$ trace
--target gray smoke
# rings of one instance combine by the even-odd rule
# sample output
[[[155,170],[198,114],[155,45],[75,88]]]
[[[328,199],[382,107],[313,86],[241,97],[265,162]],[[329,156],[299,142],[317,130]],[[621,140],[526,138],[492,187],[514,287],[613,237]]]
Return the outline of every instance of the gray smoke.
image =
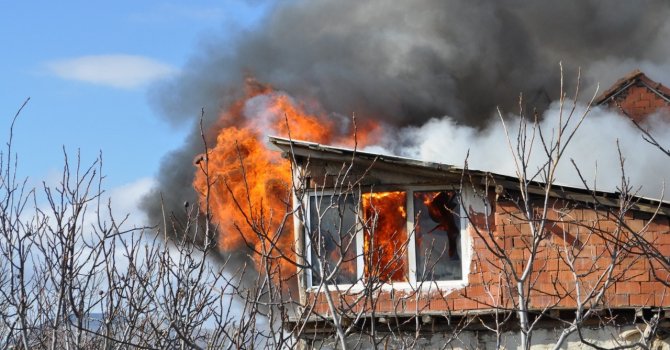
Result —
[[[573,105],[568,99],[563,108],[555,102],[546,110],[537,129],[542,131],[545,140],[556,140],[560,122],[569,119],[566,130],[573,130],[582,115],[587,115],[567,147],[557,168],[556,179],[557,184],[584,188],[584,181],[591,190],[614,192],[620,190],[622,174],[629,179],[632,192],[641,196],[668,199],[667,183],[670,178],[670,158],[644,140],[638,128],[626,116],[601,107],[595,107],[587,113],[585,104],[577,104],[572,118],[568,118]],[[520,118],[515,115],[508,115],[505,122],[510,135],[508,140],[500,119],[492,119],[481,129],[458,124],[450,117],[432,119],[419,127],[408,126],[397,129],[389,128],[383,143],[364,149],[376,153],[397,155],[463,167],[467,153],[468,168],[515,176],[517,171],[510,146],[516,149]],[[670,140],[670,127],[666,114],[659,113],[648,118],[642,126],[652,131],[658,140]],[[532,139],[533,147],[527,147],[531,152],[526,154],[529,175],[546,165],[547,156],[538,136]],[[624,166],[622,170],[617,147],[621,150]],[[530,124],[527,128],[527,134],[531,135]],[[526,142],[531,143],[531,137]]]
[[[206,40],[198,55],[191,59],[181,76],[154,91],[151,98],[168,120],[179,127],[195,121],[201,108],[206,110],[205,126],[215,134],[217,114],[242,94],[245,78],[249,75],[297,98],[319,101],[324,110],[336,114],[378,119],[397,127],[420,126],[431,118],[449,116],[455,125],[472,126],[475,133],[483,132],[497,105],[507,112],[517,111],[519,93],[523,93],[526,109],[545,109],[559,94],[558,62],[562,61],[566,69],[566,86],[573,86],[577,68],[585,72],[581,88],[588,90],[600,81],[606,86],[633,68],[645,66],[667,73],[669,50],[668,44],[670,5],[667,1],[596,1],[533,1],[419,0],[415,1],[299,0],[279,2],[258,27],[236,33],[230,38],[213,37]],[[159,186],[145,201],[145,208],[152,220],[160,217],[158,194],[162,192],[167,211],[179,211],[185,200],[194,200],[192,158],[203,149],[195,127],[184,146],[166,157],[159,172]]]

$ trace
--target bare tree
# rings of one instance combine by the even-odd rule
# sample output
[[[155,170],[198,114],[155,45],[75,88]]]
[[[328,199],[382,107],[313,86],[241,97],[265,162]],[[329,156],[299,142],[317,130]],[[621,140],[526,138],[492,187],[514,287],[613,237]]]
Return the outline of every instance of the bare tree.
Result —
[[[591,186],[579,171],[578,165],[572,162],[585,190],[566,189],[556,184],[556,171],[560,163],[565,162],[566,151],[584,119],[588,115],[593,98],[583,108],[578,105],[579,87],[571,100],[562,92],[560,97],[558,122],[548,132],[542,128],[537,117],[529,121],[522,108],[516,132],[510,132],[504,117],[499,113],[515,166],[514,184],[500,177],[488,176],[483,187],[466,176],[465,185],[479,191],[479,197],[486,203],[484,216],[495,220],[482,219],[467,215],[480,245],[474,261],[484,274],[483,283],[488,298],[477,300],[495,310],[495,319],[485,326],[496,334],[497,346],[503,346],[501,336],[505,329],[518,329],[518,347],[525,349],[531,348],[533,335],[548,322],[555,333],[554,349],[563,347],[571,336],[583,343],[598,348],[613,348],[650,347],[653,341],[652,327],[647,329],[648,336],[633,342],[619,338],[617,330],[604,340],[607,345],[590,340],[582,333],[591,326],[603,330],[609,327],[632,326],[636,323],[649,323],[650,316],[625,321],[624,310],[631,308],[630,299],[621,291],[632,285],[632,293],[639,293],[639,282],[647,272],[634,267],[648,264],[650,259],[643,254],[656,234],[643,227],[631,229],[634,216],[640,215],[640,210],[646,210],[648,226],[659,214],[661,203],[643,204],[625,175],[624,158],[620,156],[621,183],[616,197],[604,195]]]
[[[101,157],[84,167],[78,155],[73,162],[65,151],[62,176],[56,185],[43,183],[41,190],[30,188],[26,180],[17,179],[17,158],[12,149],[14,122],[7,145],[0,158],[0,186],[2,193],[0,223],[0,348],[47,349],[211,349],[252,347],[278,339],[273,335],[282,334],[281,330],[264,333],[256,330],[268,313],[262,313],[260,303],[246,303],[238,282],[245,270],[229,268],[227,259],[222,259],[212,238],[215,227],[211,227],[206,208],[186,207],[183,221],[167,212],[161,227],[126,227],[127,216],[118,221],[112,213],[112,203],[104,195]],[[262,296],[266,288],[259,287],[256,295]],[[20,109],[13,120],[18,120]]]
[[[358,152],[354,119],[352,151],[294,143],[287,120],[288,139],[273,141],[282,144],[292,176],[289,182],[264,184],[273,188],[268,198],[258,198],[250,182],[253,169],[243,145],[235,144],[234,173],[222,173],[212,167],[213,152],[203,134],[203,152],[194,169],[204,179],[196,200],[178,213],[165,212],[157,227],[127,227],[127,217],[115,218],[103,188],[102,155],[88,165],[64,151],[63,174],[56,185],[44,183],[36,190],[17,177],[18,160],[12,149],[14,123],[0,162],[0,349],[117,349],[324,348],[418,348],[438,345],[443,348],[479,347],[473,332],[487,332],[497,349],[513,345],[529,350],[541,329],[554,331],[556,349],[574,340],[596,348],[652,348],[663,313],[637,304],[638,311],[627,315],[619,291],[640,278],[639,271],[649,267],[656,281],[667,286],[668,259],[655,244],[660,235],[651,227],[668,213],[660,202],[643,202],[626,176],[622,156],[620,191],[615,198],[596,191],[580,173],[584,189],[568,189],[557,185],[557,170],[594,100],[579,108],[579,88],[571,99],[561,92],[558,124],[550,131],[541,128],[537,115],[530,120],[520,108],[519,123],[512,131],[508,120],[499,113],[516,170],[513,178],[463,169],[437,167]],[[242,253],[221,252],[220,244],[225,235],[238,235],[244,244]],[[612,333],[605,345],[586,336],[591,326]],[[235,214],[217,212],[213,203],[225,195]],[[621,338],[617,330],[620,326],[638,327],[638,339]],[[310,150],[329,155],[312,159]],[[645,139],[660,147],[649,132]],[[633,221],[645,214],[644,226]]]

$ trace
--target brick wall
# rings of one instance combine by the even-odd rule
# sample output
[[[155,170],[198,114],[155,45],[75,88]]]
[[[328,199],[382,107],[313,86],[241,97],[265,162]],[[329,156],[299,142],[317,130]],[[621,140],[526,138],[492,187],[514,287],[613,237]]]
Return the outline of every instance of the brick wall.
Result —
[[[666,256],[670,256],[670,223],[667,217],[629,211],[623,218],[623,225],[619,224],[616,213],[577,207],[573,203],[557,200],[551,204],[547,215],[548,219],[530,278],[530,307],[537,309],[552,307],[567,309],[575,307],[575,285],[579,285],[584,296],[590,288],[600,286],[607,278],[606,272],[609,266],[614,265],[611,274],[612,283],[599,304],[589,306],[620,308],[666,306],[670,305],[670,289],[660,283],[659,278],[670,282],[670,273],[643,255],[632,231],[644,238]],[[428,312],[460,311],[501,307],[513,308],[517,296],[509,277],[513,270],[520,274],[527,264],[530,253],[531,226],[512,202],[500,201],[495,203],[494,214],[487,218],[472,212],[472,223],[468,229],[473,245],[473,258],[466,287],[457,290],[421,292],[403,291],[381,291],[371,296],[360,293],[332,293],[338,309],[345,311],[374,310],[379,314],[409,314]],[[308,302],[317,313],[328,314],[325,295],[308,294]],[[506,264],[485,245],[495,243],[503,249],[510,261]],[[612,264],[610,252],[618,247],[624,249],[622,255]],[[487,231],[487,220],[492,232]]]
[[[613,101],[609,101],[608,105],[613,108],[618,108],[617,104],[631,117],[637,121],[641,121],[647,116],[654,113],[660,109],[664,109],[670,111],[670,103],[658,95],[642,84],[639,83],[630,87],[615,97]]]

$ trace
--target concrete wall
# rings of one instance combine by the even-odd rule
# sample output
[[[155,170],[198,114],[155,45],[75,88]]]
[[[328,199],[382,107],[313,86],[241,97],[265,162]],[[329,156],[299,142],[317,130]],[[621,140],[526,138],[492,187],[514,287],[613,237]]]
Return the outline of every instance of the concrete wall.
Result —
[[[455,335],[442,334],[424,335],[417,337],[413,335],[380,337],[376,339],[378,349],[401,349],[405,348],[420,349],[480,349],[484,350],[503,349],[519,349],[519,334],[515,332],[502,333],[499,340],[492,332],[478,331],[465,331]],[[639,340],[639,328],[631,326],[628,327],[607,327],[595,329],[583,329],[582,334],[585,340],[605,348],[612,348],[619,346],[633,344]],[[543,329],[534,332],[531,347],[536,350],[553,349],[560,332],[559,330]],[[592,347],[582,342],[575,332],[559,349],[592,349]],[[351,336],[348,343],[351,348],[364,349],[370,349],[374,348],[370,339],[365,337]],[[333,339],[321,341],[304,343],[305,348],[313,348],[334,349],[338,346]],[[657,350],[670,350],[669,339],[665,339],[656,339],[651,348]],[[621,335],[629,335],[625,338]]]

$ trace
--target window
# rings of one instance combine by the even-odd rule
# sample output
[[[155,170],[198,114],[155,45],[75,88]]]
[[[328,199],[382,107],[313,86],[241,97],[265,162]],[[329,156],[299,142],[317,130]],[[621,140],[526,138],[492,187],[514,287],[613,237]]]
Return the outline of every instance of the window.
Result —
[[[462,279],[460,234],[461,230],[458,196],[455,191],[435,191],[423,192],[416,191],[413,196],[413,200],[415,227],[415,240],[416,270],[417,280],[433,280],[437,281]]]
[[[379,282],[399,287],[413,285],[426,281],[434,281],[446,286],[453,282],[461,283],[467,275],[463,272],[470,257],[463,257],[467,236],[462,232],[466,226],[462,213],[461,198],[459,191],[444,189],[422,188],[411,188],[394,191],[365,192],[355,195],[337,195],[333,193],[313,193],[308,196],[309,200],[306,244],[309,252],[307,258],[313,267],[307,273],[312,286],[319,286],[324,276],[331,276],[328,280],[330,284],[349,285],[364,281]]]
[[[312,285],[318,285],[323,277],[322,272],[326,276],[333,274],[335,284],[352,284],[356,282],[358,276],[356,262],[356,244],[357,228],[356,199],[352,196],[320,195],[322,196],[310,196],[309,215],[310,256],[315,265],[312,270]],[[325,266],[319,266],[322,261]]]
[[[362,204],[364,224],[364,246],[365,278],[372,278],[382,282],[408,282],[408,269],[406,249],[407,243],[406,192],[390,192],[366,193],[362,195]]]

